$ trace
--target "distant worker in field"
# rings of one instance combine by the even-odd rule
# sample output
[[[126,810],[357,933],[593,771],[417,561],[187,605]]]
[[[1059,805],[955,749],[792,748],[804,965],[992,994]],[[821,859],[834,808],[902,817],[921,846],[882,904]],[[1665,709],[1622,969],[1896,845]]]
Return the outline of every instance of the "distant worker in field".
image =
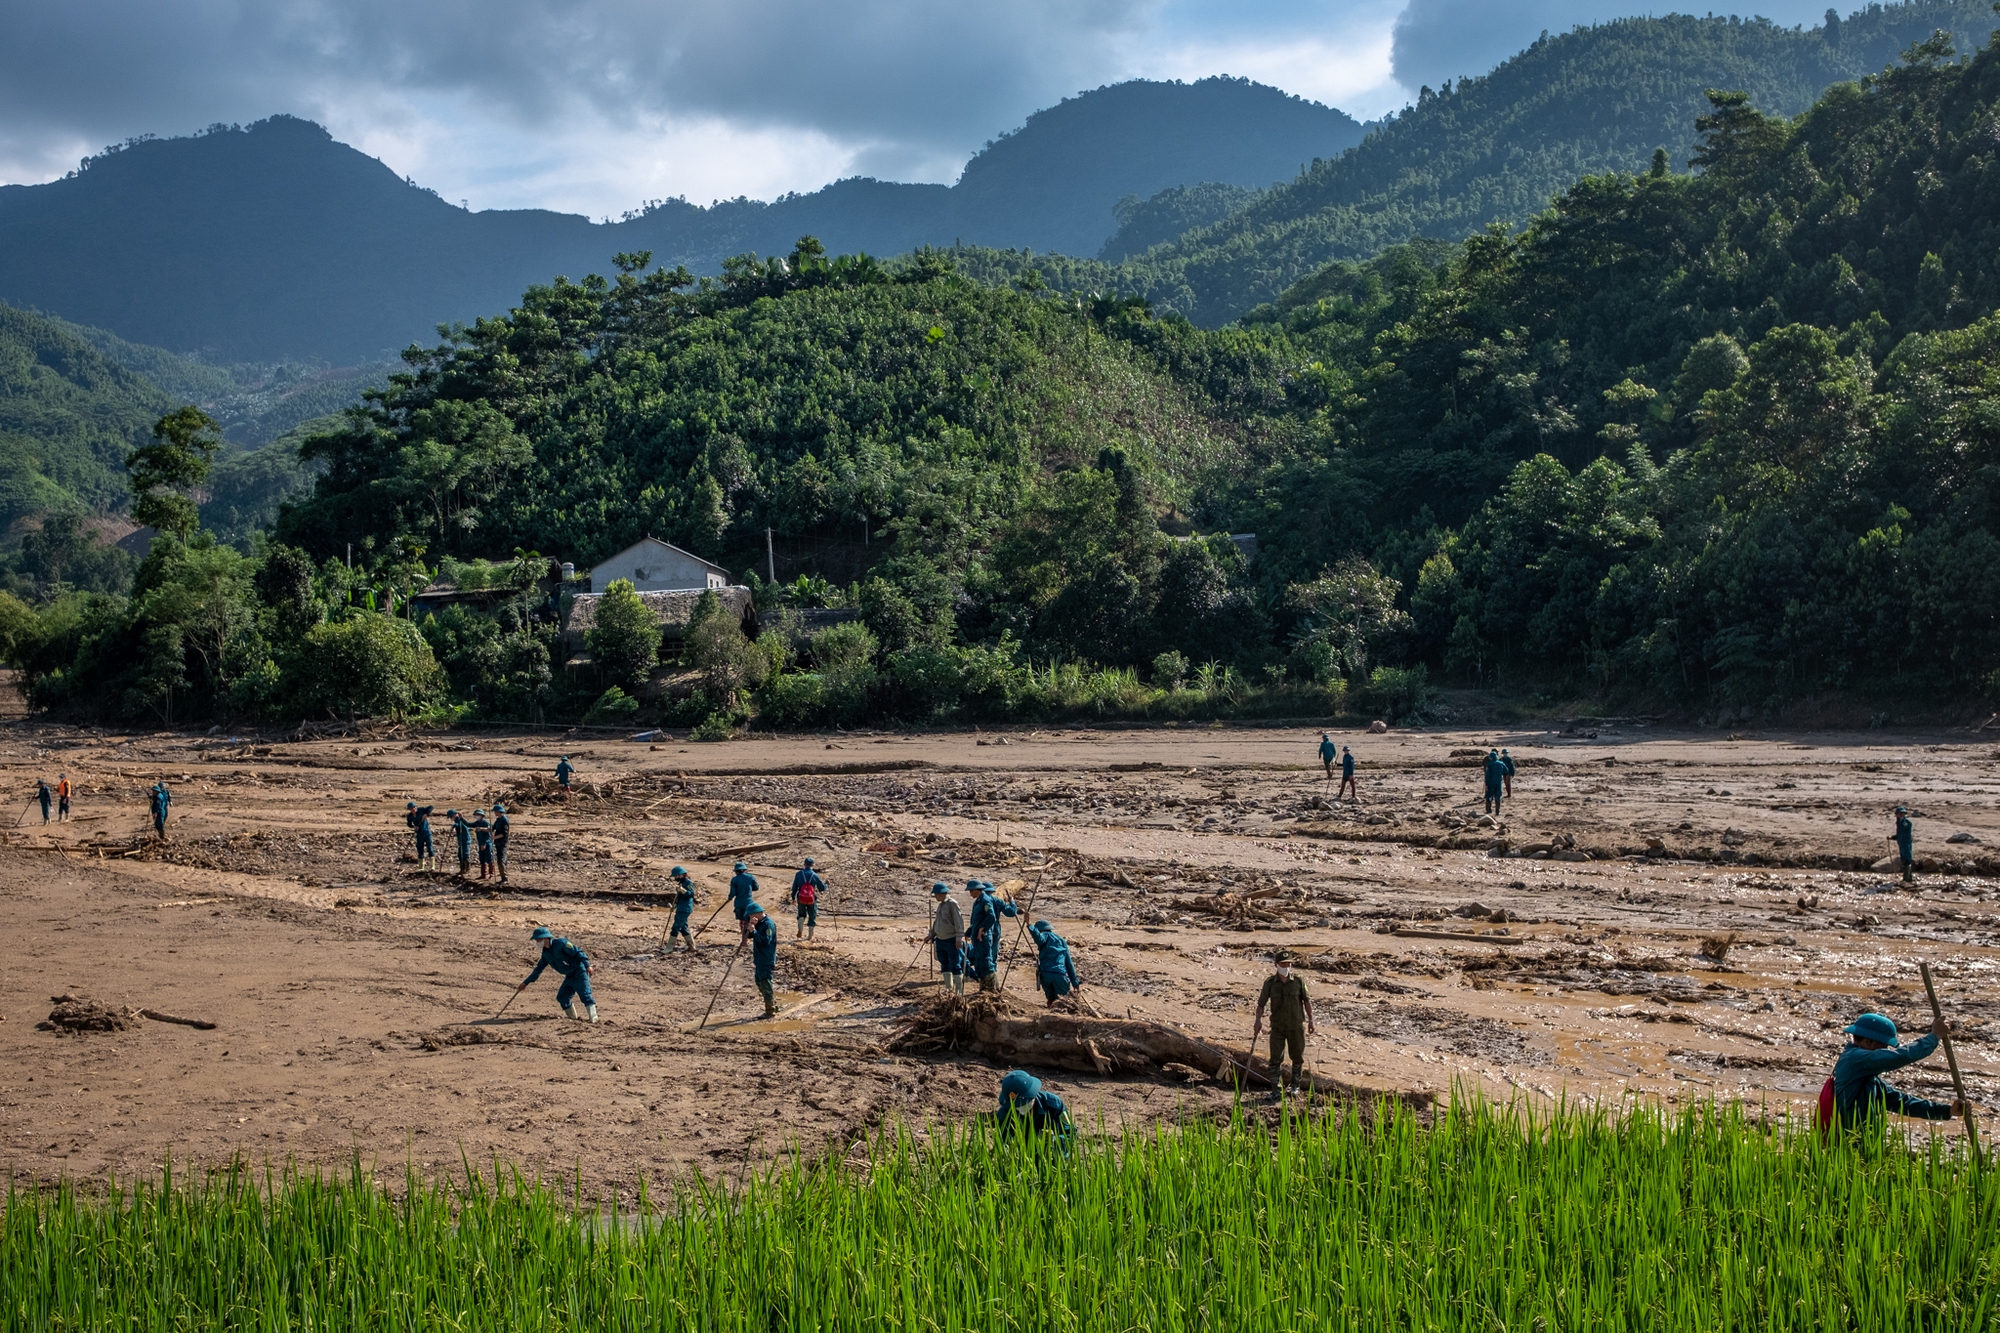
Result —
[[[1338,748],[1330,737],[1330,733],[1323,731],[1320,743],[1318,747],[1318,753],[1324,767],[1327,780],[1331,781],[1333,765],[1338,755]]]
[[[1037,949],[1036,978],[1050,1006],[1063,996],[1080,987],[1081,983],[1068,945],[1046,919],[1035,921],[1028,929]]]
[[[504,884],[507,880],[508,849],[511,837],[511,824],[506,805],[497,802],[494,808],[493,833],[494,855],[499,880]]]
[[[164,840],[166,824],[171,805],[171,793],[164,781],[158,781],[149,791],[149,800],[156,836]]]
[[[739,860],[734,865],[734,874],[729,883],[729,898],[734,916],[739,926],[740,939],[748,939],[751,928],[748,918],[749,909],[759,888],[758,881],[749,871],[746,863]]]
[[[72,787],[65,773],[59,775],[56,792],[58,804],[58,821],[67,821],[70,817]]]
[[[1502,778],[1505,798],[1511,801],[1512,796],[1511,787],[1511,782],[1516,770],[1515,762],[1506,748],[1502,748],[1499,755],[1503,768]]]
[[[571,793],[571,781],[574,771],[569,755],[563,755],[555,769],[555,776],[560,790],[566,796]]]
[[[673,941],[685,939],[687,952],[696,952],[696,947],[689,926],[690,917],[696,901],[696,888],[684,867],[677,865],[671,869],[670,878],[675,886],[673,899],[674,915],[668,938],[670,953],[678,947]]]
[[[53,790],[46,780],[38,778],[36,782],[36,790],[34,799],[40,803],[43,824],[49,824],[53,797]]]
[[[748,904],[747,923],[752,950],[754,982],[764,1001],[764,1018],[770,1018],[780,1012],[775,1000],[774,977],[778,940],[776,927],[760,904],[753,901]]]
[[[1349,794],[1358,806],[1359,801],[1357,784],[1355,778],[1355,769],[1356,763],[1350,747],[1343,747],[1341,758],[1342,782],[1337,792],[1336,801]]]
[[[1266,979],[1258,997],[1251,1041],[1253,1051],[1262,1026],[1267,1005],[1271,1013],[1269,1064],[1274,1099],[1282,1099],[1287,1090],[1282,1067],[1285,1054],[1289,1049],[1292,1062],[1291,1092],[1298,1091],[1303,1080],[1306,1037],[1316,1032],[1311,1003],[1303,979],[1294,975],[1290,950],[1279,950],[1274,957],[1274,973]]]
[[[1854,1040],[1842,1051],[1822,1097],[1822,1127],[1827,1124],[1829,1093],[1831,1117],[1850,1127],[1872,1116],[1890,1113],[1925,1120],[1945,1120],[1960,1115],[1964,1108],[1961,1102],[1937,1102],[1899,1092],[1881,1077],[1888,1072],[1922,1061],[1934,1053],[1946,1029],[1942,1018],[1933,1023],[1924,1037],[1901,1049],[1895,1022],[1880,1013],[1865,1013],[1844,1029]]]
[[[471,826],[476,842],[480,870],[479,879],[484,880],[490,878],[492,874],[494,857],[491,826],[486,816],[484,808],[476,808]]]
[[[458,876],[463,878],[470,870],[472,827],[456,809],[447,809],[446,815],[451,821],[453,832],[455,837],[458,860]]]
[[[795,904],[797,921],[795,938],[811,939],[816,928],[818,902],[828,886],[815,868],[814,857],[805,857],[801,868],[795,875],[788,893],[788,900]]]
[[[962,939],[966,932],[964,917],[957,903],[951,899],[948,885],[941,880],[932,884],[933,914],[930,926],[930,934],[937,963],[942,974],[945,988],[959,994],[963,993],[963,958]]]
[[[999,960],[1003,936],[1002,917],[1013,918],[1018,916],[1019,909],[1012,901],[997,898],[995,886],[991,882],[976,880],[968,882],[968,890],[975,893],[970,908],[969,933],[969,972],[983,991],[997,991],[999,987]]]
[[[1028,1133],[1048,1135],[1056,1146],[1066,1150],[1074,1135],[1074,1123],[1060,1095],[1045,1088],[1039,1079],[1021,1070],[1013,1070],[1004,1075],[1000,1083],[999,1105],[996,1118],[996,1128],[1001,1138],[1022,1136]]]
[[[1907,806],[1897,806],[1895,812],[1894,832],[1888,836],[1896,845],[1901,866],[1903,882],[1908,883],[1914,882],[1913,827]]]
[[[1489,750],[1489,754],[1483,764],[1484,788],[1484,812],[1498,818],[1501,812],[1505,767],[1496,750]]]
[[[596,1023],[598,1016],[590,981],[590,961],[588,955],[565,938],[557,937],[546,927],[536,927],[530,938],[541,943],[541,955],[532,971],[517,989],[517,993],[538,979],[546,968],[554,968],[564,979],[557,993],[558,1004],[567,1016]],[[574,998],[581,1001],[584,1012],[580,1012],[571,1005]]]
[[[413,831],[416,860],[420,871],[436,869],[433,837],[429,819],[435,807],[431,806],[418,807],[413,800],[406,802],[406,825]]]

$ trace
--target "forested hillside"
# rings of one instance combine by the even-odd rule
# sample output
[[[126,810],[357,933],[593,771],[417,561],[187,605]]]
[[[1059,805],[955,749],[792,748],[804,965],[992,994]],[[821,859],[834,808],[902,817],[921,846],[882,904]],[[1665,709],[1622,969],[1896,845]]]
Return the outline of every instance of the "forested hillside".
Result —
[[[1112,210],[1124,198],[1207,181],[1258,188],[1293,177],[1311,157],[1339,152],[1361,139],[1361,126],[1343,113],[1241,80],[1210,78],[1190,84],[1131,82],[1098,89],[1039,112],[972,158],[956,188],[853,179],[775,201],[725,200],[705,208],[677,199],[648,203],[613,223],[542,210],[466,211],[296,117],[276,116],[245,128],[224,125],[190,138],[138,140],[89,160],[71,177],[44,185],[0,187],[0,300],[36,307],[131,340],[226,362],[320,361],[341,364],[382,360],[446,323],[502,308],[528,284],[608,270],[614,253],[645,248],[667,263],[714,275],[727,255],[784,253],[799,235],[813,233],[839,249],[887,255],[954,241],[1094,254],[1118,227]]]
[[[1626,19],[1543,39],[1486,76],[1422,91],[1417,104],[1374,128],[1358,148],[1314,162],[1298,179],[1259,195],[1225,218],[1167,240],[1146,254],[1116,243],[1102,258],[1126,261],[1115,268],[1067,258],[967,255],[967,271],[1007,275],[1032,262],[1052,285],[1139,293],[1204,325],[1221,324],[1269,300],[1329,260],[1371,257],[1387,245],[1417,238],[1460,240],[1494,221],[1524,224],[1553,197],[1587,174],[1643,170],[1656,149],[1664,148],[1677,169],[1686,163],[1707,89],[1743,91],[1766,114],[1796,116],[1833,84],[1877,72],[1938,29],[1952,32],[1961,49],[1977,49],[1998,23],[1989,0],[1914,0],[1909,4],[1874,5],[1815,29],[1783,29],[1763,20],[1684,16]]]
[[[196,530],[155,545],[129,599],[73,595],[0,615],[39,702],[139,716],[379,711],[698,720],[716,737],[745,719],[790,726],[829,720],[1356,707],[1419,718],[1438,680],[1750,717],[1829,690],[1892,715],[2000,693],[2000,45],[1961,64],[1939,40],[1878,79],[1837,87],[1795,122],[1762,115],[1741,94],[1716,94],[1695,125],[1694,175],[1659,153],[1645,171],[1582,180],[1519,234],[1495,227],[1460,245],[1428,240],[1319,271],[1253,320],[1210,332],[1126,298],[974,284],[933,251],[893,269],[800,244],[783,262],[740,259],[710,283],[630,255],[617,278],[532,288],[517,307],[421,354],[363,409],[300,447],[325,473],[278,521],[269,554],[244,560]],[[576,668],[556,669],[555,601],[533,578],[551,556],[588,563],[648,530],[743,571],[769,618],[754,644],[718,609],[696,615],[676,675],[652,671],[659,632],[638,602],[607,596]],[[757,580],[765,526],[798,539],[849,535],[866,522],[869,565],[851,582]],[[465,585],[512,590],[490,607],[409,619],[408,591],[443,571]],[[829,606],[857,619],[808,634],[786,609]],[[140,481],[151,505],[173,507],[163,482]]]

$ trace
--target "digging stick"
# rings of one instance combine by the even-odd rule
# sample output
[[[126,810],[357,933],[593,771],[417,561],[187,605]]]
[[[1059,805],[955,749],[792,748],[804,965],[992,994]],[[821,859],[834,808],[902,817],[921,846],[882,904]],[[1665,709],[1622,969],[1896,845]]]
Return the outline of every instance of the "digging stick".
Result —
[[[1027,903],[1021,911],[1016,939],[1009,951],[1007,963],[1001,978],[1000,989],[1004,992],[1013,961],[1026,934],[1028,920],[1032,915],[1033,906],[1046,874],[1045,870],[1038,878]],[[1010,892],[1009,901],[1014,901]]]
[[[724,907],[729,905],[730,899],[726,898],[718,906],[708,919],[704,922],[702,926],[696,929],[695,934],[697,938],[716,918]]]
[[[18,828],[24,822],[28,814],[35,804],[35,800],[31,799],[24,808],[14,827]]]
[[[514,991],[507,999],[500,1010],[496,1012],[493,1019],[488,1021],[496,1021],[506,1012],[507,1008],[511,1006],[513,999],[517,997],[525,987],[517,987]]]
[[[914,965],[917,958],[921,953],[929,942],[929,938],[927,935],[924,940],[919,943],[918,950],[918,954],[913,954],[912,958],[905,968],[903,973],[899,975],[897,986],[901,985],[904,978]]]
[[[1952,1077],[1956,1096],[1961,1105],[1961,1113],[1975,1163],[1981,1163],[1978,1138],[1970,1104],[1966,1097],[1965,1089],[1947,1027],[1941,1031],[1941,1040]],[[1943,1029],[1943,1015],[1927,961],[1920,963],[1920,969],[1934,1017]]]
[[[732,954],[723,976],[712,993],[709,1004],[696,1031],[704,1029],[706,1022],[712,1011],[720,990],[727,980],[747,938],[740,938],[736,949]]]

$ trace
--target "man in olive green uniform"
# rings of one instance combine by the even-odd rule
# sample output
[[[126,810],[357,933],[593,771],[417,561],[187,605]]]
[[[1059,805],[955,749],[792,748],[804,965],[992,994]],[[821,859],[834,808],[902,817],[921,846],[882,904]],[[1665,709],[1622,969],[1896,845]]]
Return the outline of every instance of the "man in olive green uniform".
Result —
[[[1311,1004],[1303,979],[1293,974],[1291,953],[1281,949],[1275,956],[1275,971],[1266,980],[1260,992],[1253,1024],[1252,1048],[1263,1025],[1266,1006],[1271,1012],[1269,1068],[1274,1087],[1273,1099],[1281,1099],[1287,1091],[1282,1069],[1285,1052],[1289,1047],[1292,1061],[1291,1091],[1298,1091],[1302,1082],[1307,1034],[1316,1032]]]

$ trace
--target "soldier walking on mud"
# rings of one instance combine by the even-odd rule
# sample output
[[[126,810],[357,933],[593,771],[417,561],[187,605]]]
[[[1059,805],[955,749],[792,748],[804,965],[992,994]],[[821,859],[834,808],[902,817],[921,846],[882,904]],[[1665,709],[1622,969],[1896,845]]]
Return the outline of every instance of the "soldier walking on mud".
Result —
[[[796,905],[796,923],[795,938],[812,939],[816,927],[818,902],[828,886],[815,868],[814,857],[804,857],[803,867],[795,874],[787,898]]]
[[[484,880],[492,876],[493,860],[492,830],[483,808],[476,808],[471,827],[475,837],[480,869],[479,879]]]
[[[511,825],[505,804],[496,803],[494,810],[493,833],[494,855],[499,880],[503,883],[507,882],[507,864],[508,848],[511,836]]]
[[[1342,780],[1336,796],[1336,800],[1351,795],[1355,804],[1359,805],[1358,788],[1355,777],[1356,763],[1350,747],[1343,747],[1341,759]]]
[[[164,841],[165,827],[171,804],[171,793],[163,780],[157,782],[149,791],[149,800],[156,836]]]
[[[740,939],[749,939],[751,927],[748,919],[750,907],[759,888],[758,881],[749,871],[746,863],[740,860],[733,864],[734,873],[729,884],[729,898],[734,916],[739,926]]]
[[[688,924],[696,901],[696,890],[684,866],[675,865],[670,872],[670,878],[675,885],[675,893],[673,901],[674,915],[668,939],[670,953],[678,947],[673,941],[685,939],[687,951],[692,953],[697,950]]]
[[[1503,769],[1502,778],[1504,793],[1507,800],[1511,801],[1512,797],[1511,786],[1511,781],[1516,771],[1515,762],[1506,748],[1501,748],[1499,756]]]
[[[451,822],[455,838],[458,861],[458,876],[463,879],[468,873],[470,868],[472,827],[456,809],[448,809],[446,813]]]
[[[50,821],[50,816],[53,791],[45,779],[37,778],[35,798],[40,804],[43,825],[47,825]]]
[[[574,771],[568,755],[563,755],[560,760],[555,770],[555,775],[559,789],[566,798],[571,794],[571,781]]]
[[[1914,883],[1913,827],[1907,806],[1898,806],[1895,810],[1894,832],[1888,836],[1896,845],[1904,883]]]
[[[957,994],[963,994],[964,970],[962,939],[966,932],[964,917],[957,903],[951,899],[948,885],[942,881],[935,881],[931,889],[934,906],[929,933],[945,988]]]
[[[1253,1050],[1262,1027],[1267,1006],[1271,1013],[1269,1067],[1274,1099],[1282,1099],[1287,1090],[1282,1068],[1285,1052],[1289,1049],[1292,1060],[1291,1091],[1298,1092],[1302,1083],[1307,1035],[1316,1033],[1311,1002],[1302,978],[1293,975],[1291,951],[1279,949],[1274,958],[1274,973],[1266,979],[1258,998],[1251,1042]]]
[[[1338,748],[1330,737],[1330,733],[1323,731],[1320,743],[1318,747],[1318,754],[1325,770],[1326,780],[1331,781],[1333,765],[1338,754]]]
[[[999,960],[1003,931],[1001,917],[1015,918],[1020,910],[1011,900],[1003,901],[995,897],[995,885],[984,880],[972,880],[966,885],[972,896],[969,927],[969,971],[982,991],[999,991]]]
[[[1500,817],[1505,773],[1505,766],[1497,751],[1491,749],[1483,765],[1484,785],[1484,812],[1493,816],[1496,820]]]
[[[777,929],[762,906],[753,901],[748,906],[746,921],[752,948],[753,980],[764,1001],[764,1017],[769,1018],[778,1014],[779,1010],[775,1000],[774,975],[777,950]]]
[[[429,818],[434,810],[433,806],[418,807],[412,799],[406,803],[406,824],[413,832],[417,865],[420,871],[435,869],[434,843]]]

